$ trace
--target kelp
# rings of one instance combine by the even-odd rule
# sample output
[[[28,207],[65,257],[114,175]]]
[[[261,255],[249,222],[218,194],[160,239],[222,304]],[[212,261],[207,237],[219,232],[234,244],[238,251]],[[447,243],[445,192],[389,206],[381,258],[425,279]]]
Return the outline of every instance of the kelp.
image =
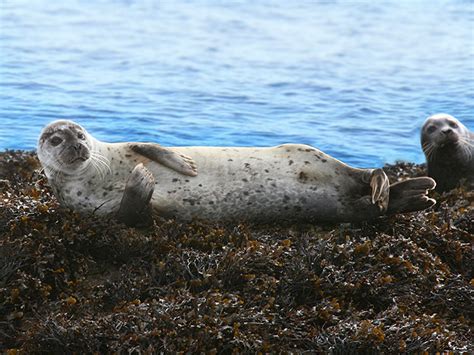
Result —
[[[49,187],[33,152],[8,151],[0,154],[0,350],[13,354],[20,352],[71,353],[95,352],[104,353],[208,352],[212,353],[259,352],[382,353],[436,351],[470,352],[474,350],[472,342],[474,286],[471,243],[474,232],[474,192],[461,188],[435,196],[439,203],[428,211],[380,218],[370,222],[322,226],[307,224],[290,225],[210,224],[200,220],[185,224],[172,220],[156,220],[153,226],[145,229],[129,228],[112,220],[95,216],[81,216],[60,206]],[[401,163],[384,167],[392,181],[426,174],[423,165]]]

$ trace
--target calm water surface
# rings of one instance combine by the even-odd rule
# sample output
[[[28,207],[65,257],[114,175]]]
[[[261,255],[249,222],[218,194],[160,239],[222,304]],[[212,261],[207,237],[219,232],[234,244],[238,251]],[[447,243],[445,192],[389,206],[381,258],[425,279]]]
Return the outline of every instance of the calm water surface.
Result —
[[[336,1],[332,2],[268,1],[211,2],[194,0],[184,1],[15,1],[0,1],[0,149],[33,149],[42,126],[56,118],[71,118],[83,125],[97,137],[109,141],[155,141],[165,145],[195,145],[266,146],[289,142],[311,144],[344,161],[361,167],[376,166],[399,159],[419,162],[424,161],[418,139],[420,126],[428,115],[438,112],[448,112],[462,120],[470,129],[474,129],[474,1]]]

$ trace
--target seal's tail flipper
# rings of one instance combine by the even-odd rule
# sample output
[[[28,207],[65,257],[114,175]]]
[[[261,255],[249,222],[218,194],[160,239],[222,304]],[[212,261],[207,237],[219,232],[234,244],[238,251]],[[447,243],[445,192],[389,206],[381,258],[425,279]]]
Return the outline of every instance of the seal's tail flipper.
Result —
[[[372,171],[370,178],[371,196],[371,203],[379,208],[380,212],[384,212],[388,209],[390,193],[389,194],[390,184],[389,180],[385,172],[381,169],[376,169]]]
[[[404,213],[419,211],[426,209],[434,205],[437,202],[427,196],[429,190],[433,190],[436,185],[435,181],[431,178],[427,177],[420,177],[409,179],[395,183],[390,186],[390,194],[387,214]]]

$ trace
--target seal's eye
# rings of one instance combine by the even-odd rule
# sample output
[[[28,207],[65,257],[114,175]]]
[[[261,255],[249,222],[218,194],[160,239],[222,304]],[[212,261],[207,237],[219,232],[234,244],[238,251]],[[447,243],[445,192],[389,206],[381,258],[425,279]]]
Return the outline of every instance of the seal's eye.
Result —
[[[59,137],[58,136],[54,136],[50,141],[51,145],[56,146],[57,146],[62,143],[63,140]]]
[[[434,126],[430,126],[427,128],[427,132],[431,134],[432,133],[436,130],[436,127]]]
[[[456,129],[454,128],[458,128],[458,126],[456,122],[450,121],[449,120],[449,125],[450,127]]]
[[[77,136],[78,138],[79,139],[84,140],[85,139],[85,135],[83,133],[79,132]]]

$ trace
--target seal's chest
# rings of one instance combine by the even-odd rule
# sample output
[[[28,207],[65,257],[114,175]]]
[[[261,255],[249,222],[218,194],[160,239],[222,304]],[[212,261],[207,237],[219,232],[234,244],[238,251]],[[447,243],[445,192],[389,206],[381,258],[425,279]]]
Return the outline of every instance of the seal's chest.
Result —
[[[60,203],[75,210],[83,212],[88,212],[102,214],[109,214],[118,210],[123,193],[125,184],[121,182],[113,182],[101,181],[92,179],[79,182],[78,181],[66,183],[61,186],[61,189],[55,189],[56,196],[57,196]]]

